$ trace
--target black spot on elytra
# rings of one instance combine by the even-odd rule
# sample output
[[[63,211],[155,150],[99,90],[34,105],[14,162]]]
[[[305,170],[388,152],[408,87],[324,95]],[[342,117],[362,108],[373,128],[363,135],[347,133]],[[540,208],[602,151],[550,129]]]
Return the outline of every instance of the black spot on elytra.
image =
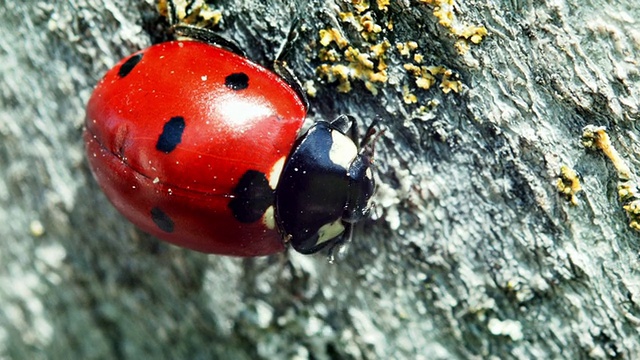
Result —
[[[174,230],[174,223],[172,219],[158,207],[151,208],[151,217],[155,224],[163,231],[171,234]]]
[[[246,223],[251,223],[260,220],[268,207],[274,204],[274,195],[273,191],[270,187],[265,174],[255,170],[249,170],[242,176],[233,192],[234,198],[229,202],[229,206],[234,216],[239,222]]]
[[[157,150],[164,152],[168,154],[172,151],[180,144],[185,127],[185,123],[184,118],[180,116],[175,116],[177,117],[172,117],[169,121],[164,124],[162,133],[160,135],[157,142],[156,147]]]
[[[133,69],[141,60],[143,56],[143,52],[138,54],[131,57],[123,64],[121,66],[118,72],[118,75],[122,78],[128,75]]]
[[[225,79],[225,86],[232,90],[236,91],[246,89],[249,85],[249,77],[244,73],[234,73],[229,75]]]

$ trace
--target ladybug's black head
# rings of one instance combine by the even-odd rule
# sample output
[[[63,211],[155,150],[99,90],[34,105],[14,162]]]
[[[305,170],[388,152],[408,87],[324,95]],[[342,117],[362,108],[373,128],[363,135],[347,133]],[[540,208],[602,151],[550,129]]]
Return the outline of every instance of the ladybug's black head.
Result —
[[[354,118],[342,116],[331,122],[318,122],[296,141],[284,167],[275,193],[276,199],[276,220],[285,239],[289,239],[294,249],[305,254],[314,253],[328,246],[334,247],[349,240],[352,226],[366,217],[371,206],[371,198],[374,192],[375,185],[371,167],[373,152],[373,131],[369,131],[359,150]]]

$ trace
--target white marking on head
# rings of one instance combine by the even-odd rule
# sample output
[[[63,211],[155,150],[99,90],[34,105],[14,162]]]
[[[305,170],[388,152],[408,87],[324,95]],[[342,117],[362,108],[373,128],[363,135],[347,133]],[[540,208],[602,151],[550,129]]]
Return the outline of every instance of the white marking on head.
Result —
[[[332,162],[348,170],[351,164],[358,154],[357,148],[353,141],[350,138],[336,130],[332,130],[331,132],[333,143],[329,152],[329,157]]]
[[[341,219],[335,221],[324,225],[318,230],[318,239],[315,245],[318,245],[333,239],[341,234],[345,231],[345,227]]]

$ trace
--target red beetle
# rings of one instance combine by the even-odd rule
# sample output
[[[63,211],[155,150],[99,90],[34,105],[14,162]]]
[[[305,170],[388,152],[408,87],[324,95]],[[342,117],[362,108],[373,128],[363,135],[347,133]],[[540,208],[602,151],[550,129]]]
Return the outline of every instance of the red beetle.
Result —
[[[313,253],[327,246],[334,247],[350,239],[352,225],[365,217],[369,209],[374,183],[370,168],[372,151],[368,135],[361,145],[356,143],[355,122],[344,116],[332,122],[318,122],[304,135],[297,137],[306,115],[305,101],[281,77],[235,53],[201,41],[171,41],[151,46],[126,58],[109,71],[96,87],[88,103],[84,136],[90,166],[97,181],[109,199],[124,216],[145,231],[177,245],[203,252],[239,256],[259,256],[283,251],[286,241],[301,253]]]

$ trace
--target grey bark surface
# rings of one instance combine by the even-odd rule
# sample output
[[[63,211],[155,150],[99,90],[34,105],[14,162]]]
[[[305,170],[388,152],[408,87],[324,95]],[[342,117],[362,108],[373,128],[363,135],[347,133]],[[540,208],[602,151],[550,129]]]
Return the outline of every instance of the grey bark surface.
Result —
[[[460,74],[465,92],[445,94],[435,87],[421,96],[441,103],[427,118],[411,117],[411,105],[404,104],[400,86],[384,85],[375,97],[355,81],[352,93],[340,95],[332,84],[315,83],[319,94],[311,99],[310,119],[319,120],[350,112],[367,123],[378,114],[387,129],[378,144],[376,163],[379,185],[374,219],[367,221],[341,259],[330,265],[324,256],[304,256],[293,253],[254,259],[240,259],[200,254],[164,244],[136,229],[114,210],[93,180],[86,164],[81,136],[85,105],[97,80],[119,59],[150,44],[158,16],[151,2],[77,0],[49,2],[0,0],[0,15],[0,340],[0,359],[137,359],[148,358],[303,359],[636,358],[640,355],[640,233],[631,229],[617,198],[615,170],[601,153],[588,151],[579,142],[585,125],[606,126],[614,144],[633,169],[638,168],[640,8],[635,1],[518,1],[458,2],[455,12],[468,23],[484,24],[491,34],[462,57],[454,53],[452,36],[433,17],[431,7],[407,1],[392,2],[388,15],[396,22],[391,43],[416,39],[431,64],[446,66]],[[286,36],[293,17],[307,25],[289,56],[290,67],[303,81],[316,78],[306,43],[317,40],[318,30],[329,25],[342,2],[297,2],[224,1],[224,36],[235,39],[257,61],[267,65]],[[575,207],[557,193],[557,176],[563,163],[580,172],[583,188]],[[390,68],[401,69],[402,58],[390,55]]]

